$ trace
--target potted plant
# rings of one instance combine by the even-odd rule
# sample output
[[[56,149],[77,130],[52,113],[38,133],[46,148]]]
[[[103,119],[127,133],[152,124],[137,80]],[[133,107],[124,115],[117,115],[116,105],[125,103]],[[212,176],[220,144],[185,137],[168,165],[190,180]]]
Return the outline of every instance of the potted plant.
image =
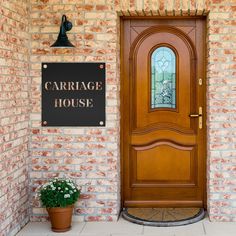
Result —
[[[52,231],[57,232],[64,232],[70,230],[71,226],[71,222],[74,204],[78,199],[80,195],[80,190],[72,180],[64,178],[55,178],[46,183],[42,185],[39,191],[39,197],[41,201],[43,206],[45,206],[48,212],[52,227]]]

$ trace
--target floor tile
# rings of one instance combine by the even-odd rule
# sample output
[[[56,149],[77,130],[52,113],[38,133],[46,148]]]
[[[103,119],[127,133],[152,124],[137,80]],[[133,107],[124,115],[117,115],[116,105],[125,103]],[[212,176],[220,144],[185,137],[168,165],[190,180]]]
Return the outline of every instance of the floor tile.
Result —
[[[210,222],[207,218],[197,223],[185,226],[173,227],[154,227],[144,226],[128,222],[122,219],[117,222],[87,222],[89,223],[73,222],[72,224],[72,228],[70,231],[63,233],[55,233],[51,231],[51,227],[49,222],[33,222],[26,225],[16,236],[53,236],[57,235],[62,236],[236,236],[236,223],[228,222]]]
[[[17,235],[18,236],[47,236],[48,233],[51,232],[51,227],[49,222],[30,222],[32,223],[28,223]]]
[[[84,227],[86,223],[82,222],[72,222],[72,226],[70,231],[67,232],[70,233],[77,234],[77,235],[82,232],[82,230]],[[61,236],[66,235],[66,233],[60,233]],[[58,233],[55,233],[53,234],[58,236]]]
[[[144,226],[144,235],[148,234],[161,235],[166,234],[180,236],[194,236],[203,235],[205,234],[202,222],[198,222],[190,225],[173,227],[156,227]]]
[[[204,227],[202,222],[197,222],[199,223],[195,223],[187,226],[180,226],[176,228],[174,234],[175,232],[175,236],[205,236],[205,234]]]
[[[115,233],[111,234],[111,236],[130,236],[131,234],[129,233]],[[133,236],[143,236],[142,232],[138,234],[134,234],[131,235]]]
[[[87,222],[83,230],[82,231],[83,234],[96,234],[94,233],[100,234],[104,233],[105,234],[129,234],[131,233],[132,235],[137,234],[141,234],[143,229],[143,226],[131,223],[122,219],[121,219],[117,222]]]
[[[145,236],[141,233],[142,234],[135,234],[131,233],[127,234],[128,233],[123,234],[122,232],[122,234],[116,233],[110,235],[113,236]]]
[[[28,224],[16,235],[19,236],[53,236],[57,235],[58,236],[58,233],[54,232],[51,231],[51,224],[48,222],[32,222]],[[78,236],[82,230],[85,224],[86,223],[76,222],[72,222],[72,227],[70,231],[64,233],[60,233],[60,236]]]
[[[168,233],[162,233],[148,234],[135,234],[129,233],[131,234],[113,234],[110,236],[174,236],[174,234]]]
[[[207,234],[203,236],[235,236],[235,233],[230,233],[224,232],[226,233],[221,232],[221,233]]]
[[[236,222],[215,222],[205,221],[203,222],[206,232],[207,235],[222,236],[227,236],[236,235]]]
[[[111,234],[106,234],[103,233],[99,234],[79,234],[79,236],[111,236]]]
[[[21,232],[16,235],[17,236],[48,236],[48,233],[38,233],[40,232],[36,233],[31,233],[27,232],[29,233],[23,232],[24,233]]]
[[[85,225],[85,223],[77,222],[72,222],[72,226],[71,230],[68,231],[64,233],[60,233],[59,235],[62,236],[78,236],[81,232],[83,228]],[[46,236],[58,236],[58,234],[59,233],[53,232],[52,231]]]
[[[53,232],[55,233],[50,233],[46,235],[49,236],[57,236],[55,235],[59,236],[57,235],[68,236],[78,236],[81,234],[77,233],[68,232],[64,233],[59,233]]]
[[[182,232],[177,232],[173,235],[178,236],[206,236],[206,234],[205,233],[201,233],[195,232],[192,233],[188,231],[189,232],[180,231]]]

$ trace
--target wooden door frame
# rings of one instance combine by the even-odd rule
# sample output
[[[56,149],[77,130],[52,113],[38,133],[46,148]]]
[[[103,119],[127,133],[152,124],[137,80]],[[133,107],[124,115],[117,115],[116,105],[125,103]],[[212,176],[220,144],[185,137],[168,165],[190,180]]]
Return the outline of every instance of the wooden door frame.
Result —
[[[203,42],[206,42],[206,16],[184,16],[186,17],[180,16],[149,16],[151,17],[143,16],[120,16],[120,74],[120,161],[121,195],[121,210],[124,205],[124,190],[123,186],[124,176],[124,154],[123,156],[124,150],[123,144],[124,132],[124,116],[125,112],[124,97],[125,93],[124,92],[124,53],[124,24],[125,20],[134,20],[132,19],[145,20],[167,20],[169,19],[174,20],[179,19],[177,20],[186,19],[201,19],[205,21],[204,26],[203,38]],[[204,174],[203,172],[204,184],[203,188],[204,190],[204,196],[203,200],[204,204],[204,208],[207,209],[207,151],[207,136],[206,122],[207,118],[206,105],[206,91],[207,93],[206,86],[206,43],[204,43],[203,48],[203,72],[204,78],[202,78],[203,100],[203,110],[204,118],[203,116],[204,132],[204,151],[205,155],[204,160],[205,164],[204,165]]]

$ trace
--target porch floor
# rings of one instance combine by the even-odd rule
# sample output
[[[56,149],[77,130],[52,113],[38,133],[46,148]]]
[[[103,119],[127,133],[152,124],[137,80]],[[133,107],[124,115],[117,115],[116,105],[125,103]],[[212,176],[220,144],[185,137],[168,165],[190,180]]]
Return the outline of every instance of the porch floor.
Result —
[[[77,222],[73,222],[71,230],[65,233],[55,233],[51,231],[50,227],[50,223],[46,222],[43,223],[39,222],[32,222],[27,224],[16,236],[51,236],[55,235],[60,236],[201,236],[205,235],[210,236],[236,236],[236,222],[209,222],[208,218],[193,224],[184,226],[172,227],[154,227],[138,225],[124,220],[125,219],[120,218],[117,222],[87,222],[83,223]]]

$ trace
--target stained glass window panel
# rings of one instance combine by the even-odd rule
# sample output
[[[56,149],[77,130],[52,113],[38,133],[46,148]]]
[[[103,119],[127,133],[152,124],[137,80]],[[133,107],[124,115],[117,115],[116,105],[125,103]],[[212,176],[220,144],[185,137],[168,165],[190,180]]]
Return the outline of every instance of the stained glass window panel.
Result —
[[[176,58],[175,54],[171,48],[165,47],[159,47],[152,53],[151,60],[151,108],[176,108]]]

